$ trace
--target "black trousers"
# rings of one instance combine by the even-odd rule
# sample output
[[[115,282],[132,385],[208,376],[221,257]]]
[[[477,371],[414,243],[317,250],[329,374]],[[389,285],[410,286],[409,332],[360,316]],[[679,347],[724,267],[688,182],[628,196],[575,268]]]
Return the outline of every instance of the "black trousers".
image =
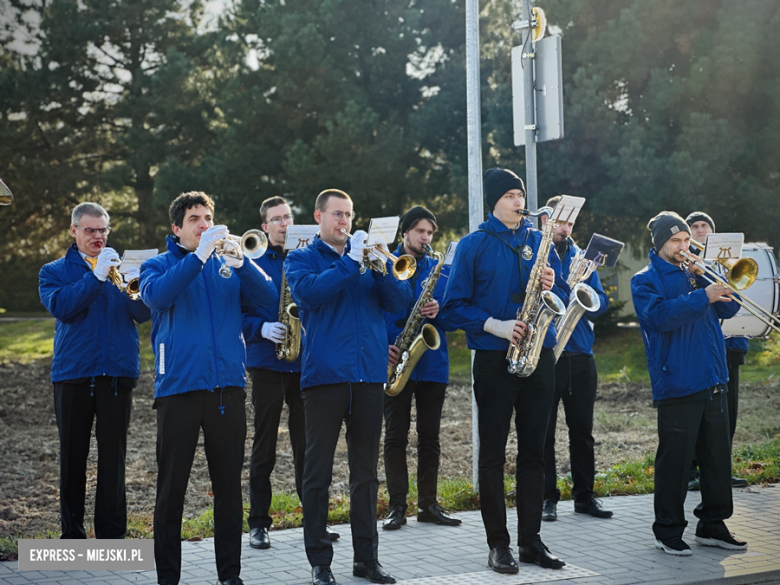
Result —
[[[544,491],[544,446],[555,388],[554,358],[552,349],[543,349],[537,367],[532,376],[521,378],[507,372],[506,351],[477,350],[474,362],[474,392],[479,411],[479,482],[481,511],[489,547],[509,546],[510,539],[507,527],[504,493],[504,475],[505,453],[512,413],[514,409],[518,449],[516,464],[516,494],[518,521],[518,545],[525,546],[539,539]]]
[[[384,390],[381,383],[342,383],[310,387],[303,391],[307,441],[303,485],[303,515],[304,539],[307,557],[312,566],[330,565],[333,557],[333,547],[326,530],[333,462],[342,422],[346,421],[346,438],[348,450],[350,509],[354,562],[376,561],[378,549],[377,519],[376,515],[378,484],[377,471],[382,420]]]
[[[595,475],[595,466],[593,428],[593,417],[597,386],[597,373],[595,359],[589,355],[564,352],[556,365],[555,374],[556,389],[545,444],[545,498],[558,502],[561,495],[557,487],[557,479],[555,455],[555,435],[559,402],[563,402],[566,423],[569,431],[569,450],[573,483],[572,494],[575,502],[586,502],[593,498],[593,487]]]
[[[296,491],[302,503],[302,481],[306,446],[305,421],[300,385],[301,373],[284,373],[266,369],[250,368],[249,372],[253,385],[252,398],[254,409],[254,435],[250,466],[250,511],[248,521],[250,528],[269,528],[273,522],[269,512],[272,499],[272,489],[270,477],[275,465],[278,431],[283,405],[287,403],[289,411],[288,426],[294,462]]]
[[[657,539],[662,540],[674,537],[681,537],[687,524],[683,506],[687,492],[688,471],[695,453],[698,460],[701,474],[701,491],[702,501],[693,512],[699,519],[698,528],[713,533],[725,532],[724,520],[732,516],[733,508],[731,484],[731,443],[729,435],[727,399],[723,394],[710,392],[689,401],[660,404],[657,409],[659,442],[655,464],[655,488],[654,497],[655,519],[653,530]]]
[[[60,505],[63,539],[86,539],[84,524],[87,461],[89,453],[93,420],[96,420],[96,434],[98,454],[94,533],[98,539],[122,539],[126,533],[127,515],[125,479],[126,445],[132,406],[132,390],[117,382],[116,378],[101,376],[85,382],[73,384],[64,382],[54,384],[54,404],[60,444]]]
[[[424,510],[437,501],[437,482],[441,451],[439,438],[441,417],[447,384],[436,382],[421,382],[409,381],[401,393],[396,396],[384,395],[385,440],[384,445],[384,460],[390,507],[402,506],[405,510],[408,491],[408,473],[406,452],[411,421],[412,398],[416,403],[416,426],[418,438],[417,455],[418,507]]]
[[[157,460],[158,464],[157,495],[154,516],[154,548],[158,583],[175,585],[179,582],[181,571],[181,527],[185,495],[201,427],[204,435],[204,445],[214,497],[215,556],[219,580],[223,581],[240,574],[241,541],[243,521],[241,478],[246,430],[245,390],[233,387],[224,389],[193,391],[156,399],[157,421]]]

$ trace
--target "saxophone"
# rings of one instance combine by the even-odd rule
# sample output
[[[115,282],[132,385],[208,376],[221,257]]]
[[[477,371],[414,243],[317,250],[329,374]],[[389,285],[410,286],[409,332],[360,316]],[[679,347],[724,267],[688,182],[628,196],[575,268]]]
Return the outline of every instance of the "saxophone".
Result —
[[[394,366],[389,366],[388,373],[388,382],[384,393],[394,397],[403,390],[413,370],[426,350],[430,349],[437,350],[440,345],[440,335],[434,326],[430,324],[423,324],[424,318],[421,314],[422,307],[430,301],[444,265],[444,254],[432,251],[430,247],[426,245],[426,252],[438,262],[422,285],[422,291],[410,314],[404,328],[396,339],[395,344],[402,352],[399,362]]]
[[[517,311],[517,319],[524,322],[528,328],[525,338],[518,343],[511,341],[507,356],[509,363],[508,372],[521,377],[529,377],[537,367],[546,332],[555,317],[563,314],[565,310],[563,303],[553,292],[543,290],[541,279],[543,270],[546,266],[553,238],[553,231],[556,224],[550,217],[553,211],[550,207],[542,207],[535,214],[526,210],[518,212],[522,215],[538,216],[546,213],[549,218],[542,231],[542,240],[526,287],[524,305]]]
[[[565,315],[556,321],[556,344],[554,348],[554,355],[557,362],[580,319],[585,312],[596,312],[600,307],[600,300],[595,290],[584,282],[596,268],[596,263],[586,258],[584,250],[578,250],[571,263],[569,276],[567,282],[571,290],[570,300]],[[574,245],[573,241],[569,238],[569,245]]]
[[[276,345],[276,354],[278,359],[283,359],[289,362],[295,361],[300,353],[301,335],[301,326],[298,309],[292,297],[289,285],[286,278],[286,274],[283,269],[281,286],[279,316],[279,322],[286,326],[284,341]]]

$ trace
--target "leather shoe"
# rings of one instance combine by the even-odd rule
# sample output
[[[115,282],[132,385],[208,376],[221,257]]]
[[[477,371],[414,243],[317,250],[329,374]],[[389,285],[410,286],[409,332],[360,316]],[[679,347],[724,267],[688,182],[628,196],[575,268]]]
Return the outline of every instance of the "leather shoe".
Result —
[[[425,510],[421,509],[418,509],[417,520],[419,522],[428,522],[446,526],[457,526],[461,524],[462,520],[452,517],[445,513],[439,504],[435,503],[428,506]]]
[[[268,528],[252,528],[250,532],[250,547],[257,549],[267,549],[271,546]]]
[[[554,500],[550,499],[546,499],[543,504],[542,519],[544,521],[553,521],[557,520],[557,504]]]
[[[511,553],[511,548],[507,546],[500,546],[491,549],[488,558],[488,566],[494,570],[495,572],[513,574],[518,572],[519,568]]]
[[[743,478],[732,476],[731,479],[731,488],[744,488],[748,487],[748,480]]]
[[[329,566],[324,565],[322,566],[316,566],[312,567],[312,585],[337,585],[336,581]]]
[[[396,530],[401,528],[401,526],[406,524],[407,520],[405,514],[405,508],[402,506],[396,506],[391,509],[390,513],[383,523],[383,530]]]
[[[538,540],[529,545],[519,547],[519,561],[526,563],[533,563],[538,565],[543,568],[557,569],[561,569],[566,563],[560,559],[552,555],[547,547],[539,540]]]
[[[395,578],[384,569],[378,561],[372,560],[373,561],[359,562],[353,562],[353,576],[366,578],[373,583],[391,584],[396,582]]]
[[[231,577],[226,580],[222,581],[218,581],[218,585],[244,585],[244,583],[240,577],[236,576],[235,577]]]
[[[585,502],[575,502],[574,507],[575,514],[576,513],[588,514],[596,518],[609,518],[613,516],[613,512],[603,509],[600,501],[594,498],[592,498]]]
[[[340,538],[340,534],[326,527],[326,531],[328,539],[332,542],[336,541]]]

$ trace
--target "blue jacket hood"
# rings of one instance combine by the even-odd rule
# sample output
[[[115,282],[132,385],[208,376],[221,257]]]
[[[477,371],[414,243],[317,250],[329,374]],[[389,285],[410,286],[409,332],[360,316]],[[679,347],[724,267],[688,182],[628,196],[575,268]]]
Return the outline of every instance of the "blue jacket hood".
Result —
[[[686,271],[660,258],[654,249],[649,254],[650,264],[632,277],[631,286],[633,301],[642,332],[646,350],[654,400],[661,400],[689,395],[728,381],[724,341],[718,318],[731,318],[739,308],[736,302],[718,302],[711,304],[704,289],[709,284],[702,279],[696,279]]]
[[[525,218],[516,230],[511,230],[491,214],[488,220],[480,225],[480,229],[496,234],[491,235],[478,230],[464,237],[457,246],[450,275],[447,282],[440,319],[451,329],[464,329],[470,349],[507,351],[510,341],[495,336],[484,331],[484,323],[490,317],[500,320],[516,319],[518,310],[522,307],[527,282],[536,259],[542,236],[541,232],[532,228],[532,223]],[[548,262],[555,272],[556,280],[551,292],[558,296],[564,305],[568,303],[569,288],[562,276],[560,259],[551,246]],[[556,326],[550,325],[543,344],[545,348],[555,347]],[[518,256],[509,246],[522,252],[527,245],[533,254],[529,260],[522,259],[522,275]]]
[[[140,323],[148,321],[152,315],[142,301],[132,301],[121,291],[109,282],[100,282],[78,252],[76,245],[72,244],[64,257],[43,266],[39,274],[39,294],[42,303],[55,318],[54,356],[52,361],[51,380],[57,382],[96,376],[139,378],[140,372],[139,336],[134,321]]]

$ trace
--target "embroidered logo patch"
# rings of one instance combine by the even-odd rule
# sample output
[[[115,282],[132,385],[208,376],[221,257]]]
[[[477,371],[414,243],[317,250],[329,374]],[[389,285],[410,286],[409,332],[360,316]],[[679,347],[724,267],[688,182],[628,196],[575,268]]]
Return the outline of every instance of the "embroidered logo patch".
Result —
[[[530,260],[533,256],[533,252],[530,246],[527,245],[523,248],[522,255],[525,260]]]
[[[679,227],[676,226],[672,226],[670,229],[671,233],[674,234],[678,233],[680,231]]]

